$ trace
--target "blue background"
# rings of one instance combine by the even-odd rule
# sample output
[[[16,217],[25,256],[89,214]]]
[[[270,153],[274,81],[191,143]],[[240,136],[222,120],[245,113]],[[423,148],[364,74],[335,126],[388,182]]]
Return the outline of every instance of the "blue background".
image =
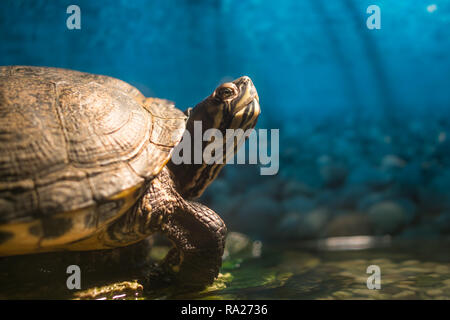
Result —
[[[242,227],[246,218],[253,226],[243,230],[258,234],[287,217],[280,213],[289,211],[289,193],[275,194],[278,189],[294,181],[313,190],[299,203],[299,193],[294,194],[296,209],[308,199],[314,207],[326,205],[330,212],[323,221],[329,222],[339,217],[344,209],[363,214],[375,211],[357,201],[365,197],[401,204],[406,217],[394,227],[361,229],[363,233],[400,233],[410,226],[418,234],[448,233],[450,224],[450,142],[450,2],[442,0],[386,1],[380,0],[256,0],[240,1],[236,0],[94,1],[60,1],[2,0],[0,4],[0,65],[35,65],[61,67],[116,77],[137,86],[146,96],[156,96],[173,100],[181,110],[192,106],[211,93],[219,83],[243,75],[251,76],[258,90],[262,109],[259,127],[280,129],[280,172],[278,176],[261,182],[249,168],[245,174],[230,175],[205,199],[237,228]],[[244,213],[228,208],[228,202],[251,189],[275,203],[273,212],[268,212],[270,205],[246,208]],[[68,30],[66,7],[76,3],[81,9],[81,30]],[[368,30],[366,8],[374,3],[381,8],[381,30]],[[372,215],[371,225],[384,224],[383,220],[375,221]],[[268,186],[265,190],[256,189],[262,182]],[[213,198],[220,192],[226,199]],[[254,224],[252,212],[258,215]]]
[[[393,108],[408,112],[441,111],[450,105],[450,21],[448,1],[419,0],[415,1],[343,0],[331,1],[285,0],[276,2],[261,0],[238,1],[234,0],[100,1],[60,1],[3,0],[0,6],[0,30],[1,34],[0,61],[1,65],[18,64],[56,66],[115,76],[135,85],[146,94],[170,98],[182,106],[191,106],[210,93],[222,79],[233,78],[245,74],[250,76],[258,87],[266,116],[270,115],[281,121],[288,115],[302,116],[311,111],[322,114],[334,110],[350,109],[359,113],[369,109],[375,112],[391,112]],[[375,3],[381,8],[382,30],[369,30],[366,26],[366,7]],[[72,3],[81,7],[81,30],[68,30],[66,26],[66,9]],[[426,7],[437,3],[437,10],[430,13]]]

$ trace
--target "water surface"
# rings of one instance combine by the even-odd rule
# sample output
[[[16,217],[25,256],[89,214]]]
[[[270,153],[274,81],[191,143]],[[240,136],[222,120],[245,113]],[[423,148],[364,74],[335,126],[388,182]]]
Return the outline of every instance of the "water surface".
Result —
[[[83,290],[68,291],[64,284],[68,275],[62,273],[60,267],[42,267],[36,271],[36,264],[26,262],[27,257],[0,262],[2,283],[0,294],[1,298],[80,299],[446,299],[450,299],[450,241],[424,241],[404,242],[394,241],[388,245],[360,250],[346,250],[332,251],[320,249],[312,243],[269,243],[253,242],[243,235],[235,234],[228,243],[226,253],[220,276],[213,285],[200,292],[184,292],[177,287],[153,288],[131,273],[119,271],[115,268],[107,268],[100,271],[90,270],[83,278]],[[381,290],[371,290],[367,289],[367,268],[371,265],[379,266],[381,273]],[[151,255],[155,257],[161,256],[166,249],[160,246],[153,249]],[[32,259],[38,259],[44,265],[45,258],[35,255]]]

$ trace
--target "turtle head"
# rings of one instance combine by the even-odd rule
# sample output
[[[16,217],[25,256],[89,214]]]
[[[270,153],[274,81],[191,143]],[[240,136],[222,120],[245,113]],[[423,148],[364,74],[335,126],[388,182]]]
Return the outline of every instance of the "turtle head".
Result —
[[[183,155],[186,161],[176,165],[172,161],[168,166],[174,174],[180,194],[187,198],[195,198],[200,196],[204,190],[216,177],[229,158],[234,156],[239,147],[239,133],[244,133],[255,126],[260,113],[259,98],[255,87],[249,77],[243,76],[231,82],[224,83],[217,87],[212,94],[199,103],[192,109],[188,109],[187,113],[189,117],[186,126],[186,134],[180,144],[175,149],[175,153],[180,152],[180,149],[190,148],[191,152]],[[222,151],[214,154],[212,163],[204,158],[204,151],[212,150],[213,143],[216,147],[222,143]],[[234,129],[236,135],[232,137],[233,141],[226,141],[227,129]],[[210,129],[216,129],[212,134]],[[222,134],[222,140],[217,136]]]
[[[212,94],[197,105],[191,112],[189,120],[196,121],[194,120],[202,121],[202,127],[206,130],[210,128],[215,128],[221,130],[242,128],[241,129],[253,128],[255,125],[260,112],[259,103],[259,98],[255,87],[249,77],[243,76],[234,81],[230,82],[224,83],[217,87]]]

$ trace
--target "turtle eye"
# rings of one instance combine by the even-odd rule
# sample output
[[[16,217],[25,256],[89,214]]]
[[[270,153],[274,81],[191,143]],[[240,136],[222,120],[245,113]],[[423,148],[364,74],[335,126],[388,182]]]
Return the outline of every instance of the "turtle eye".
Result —
[[[232,83],[226,83],[228,84],[224,84],[216,89],[215,93],[215,97],[217,97],[222,100],[230,100],[234,98],[238,95],[238,90],[236,86]]]

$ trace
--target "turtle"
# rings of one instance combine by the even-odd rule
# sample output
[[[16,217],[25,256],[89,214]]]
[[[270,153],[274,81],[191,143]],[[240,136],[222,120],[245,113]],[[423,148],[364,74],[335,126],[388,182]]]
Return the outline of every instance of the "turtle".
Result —
[[[1,66],[0,71],[0,257],[48,252],[105,250],[133,245],[156,233],[166,236],[174,245],[158,265],[160,272],[181,285],[198,287],[212,283],[219,274],[227,231],[226,225],[216,212],[195,200],[218,175],[229,156],[237,152],[239,146],[234,143],[219,156],[221,161],[193,163],[189,161],[177,163],[171,160],[175,152],[183,153],[179,146],[188,144],[195,148],[195,122],[201,122],[201,135],[211,128],[224,132],[228,129],[248,130],[255,127],[260,112],[259,97],[251,79],[246,76],[221,84],[208,96],[194,107],[181,111],[169,100],[153,97],[145,97],[137,88],[117,78],[62,68],[29,66]],[[200,142],[201,151],[211,144],[212,140]]]

